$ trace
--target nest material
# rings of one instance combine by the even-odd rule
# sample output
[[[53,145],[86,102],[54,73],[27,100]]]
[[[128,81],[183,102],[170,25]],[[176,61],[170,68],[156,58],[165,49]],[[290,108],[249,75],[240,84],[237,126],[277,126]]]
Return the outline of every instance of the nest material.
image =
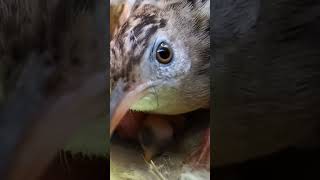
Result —
[[[210,179],[210,172],[207,170],[193,170],[183,163],[185,159],[195,147],[199,145],[200,139],[203,132],[199,131],[197,132],[192,132],[188,134],[183,138],[183,142],[179,143],[179,147],[174,147],[176,150],[166,152],[159,157],[155,158],[152,162],[147,162],[144,160],[141,148],[125,142],[117,141],[113,141],[110,147],[110,179],[113,180],[174,180],[178,179],[185,180],[206,180]],[[125,1],[121,0],[113,0],[110,7],[110,31],[112,36],[117,27],[121,22],[121,14],[127,11]]]
[[[199,144],[203,132],[198,130],[197,131],[191,130],[181,139],[181,142],[170,148],[160,156],[155,158],[150,162],[146,162],[143,157],[142,150],[138,145],[136,145],[116,139],[113,141],[110,147],[110,168],[111,176],[110,176],[112,180],[175,180],[179,179],[184,180],[206,180],[210,179],[210,172],[204,169],[195,171],[183,162],[190,154]]]
[[[65,151],[69,151],[75,153],[81,152],[82,153],[86,155],[94,155],[106,157],[107,153],[106,148],[107,145],[108,147],[108,140],[107,136],[108,132],[105,129],[107,123],[105,119],[106,118],[100,118],[100,119],[92,121],[90,124],[80,129],[80,131],[72,138],[71,138],[69,142],[64,148]]]
[[[73,153],[69,151],[60,151],[53,160],[50,164],[46,171],[39,180],[86,180],[90,179],[94,180],[103,179],[108,179],[109,175],[105,172],[108,167],[106,162],[108,159],[103,156],[87,155],[83,153]]]

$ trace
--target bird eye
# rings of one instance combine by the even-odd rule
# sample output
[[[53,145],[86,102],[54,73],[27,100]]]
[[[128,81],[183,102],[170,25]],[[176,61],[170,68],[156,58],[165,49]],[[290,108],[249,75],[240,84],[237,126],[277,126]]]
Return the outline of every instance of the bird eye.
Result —
[[[167,63],[171,62],[173,56],[173,52],[171,48],[167,43],[163,42],[162,43],[161,42],[157,48],[156,53],[156,57],[157,61],[163,64],[169,64]]]

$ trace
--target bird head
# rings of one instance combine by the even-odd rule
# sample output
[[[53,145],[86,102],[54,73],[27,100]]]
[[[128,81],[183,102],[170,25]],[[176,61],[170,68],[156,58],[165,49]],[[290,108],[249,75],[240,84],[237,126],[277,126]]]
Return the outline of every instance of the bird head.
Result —
[[[139,142],[144,151],[144,156],[145,160],[149,161],[155,156],[163,152],[163,150],[167,148],[168,146],[174,142],[174,131],[172,125],[166,120],[162,117],[158,115],[152,115],[147,117],[146,121],[143,122],[142,128],[139,133],[138,136]]]
[[[110,69],[111,101],[110,107],[111,123],[111,129],[110,133],[112,134],[124,115],[130,110],[161,114],[173,115],[187,112],[208,106],[209,102],[209,70],[210,62],[208,53],[210,48],[209,33],[209,1],[199,2],[192,4],[183,1],[171,2],[162,1],[160,2],[134,4],[126,20],[117,31],[110,45],[111,55]]]

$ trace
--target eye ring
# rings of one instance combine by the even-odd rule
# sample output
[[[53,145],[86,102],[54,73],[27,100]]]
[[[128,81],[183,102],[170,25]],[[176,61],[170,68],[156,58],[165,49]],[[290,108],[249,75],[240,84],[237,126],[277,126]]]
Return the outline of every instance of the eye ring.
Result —
[[[162,42],[158,45],[158,46],[156,50],[156,58],[159,63],[166,64],[170,63],[172,59],[173,55],[173,51],[171,47],[170,47],[168,43]]]

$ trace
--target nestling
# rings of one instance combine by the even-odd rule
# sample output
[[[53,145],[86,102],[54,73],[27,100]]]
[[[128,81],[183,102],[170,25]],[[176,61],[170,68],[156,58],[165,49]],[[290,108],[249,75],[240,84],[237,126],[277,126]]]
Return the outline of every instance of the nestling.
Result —
[[[129,109],[133,111],[141,111],[146,113],[155,114],[176,115],[202,108],[209,108],[210,90],[210,65],[209,50],[210,46],[209,35],[209,0],[192,2],[182,1],[143,2],[134,4],[131,11],[126,20],[117,31],[110,45],[111,51],[110,77],[111,83],[111,120],[110,133],[111,136]]]

